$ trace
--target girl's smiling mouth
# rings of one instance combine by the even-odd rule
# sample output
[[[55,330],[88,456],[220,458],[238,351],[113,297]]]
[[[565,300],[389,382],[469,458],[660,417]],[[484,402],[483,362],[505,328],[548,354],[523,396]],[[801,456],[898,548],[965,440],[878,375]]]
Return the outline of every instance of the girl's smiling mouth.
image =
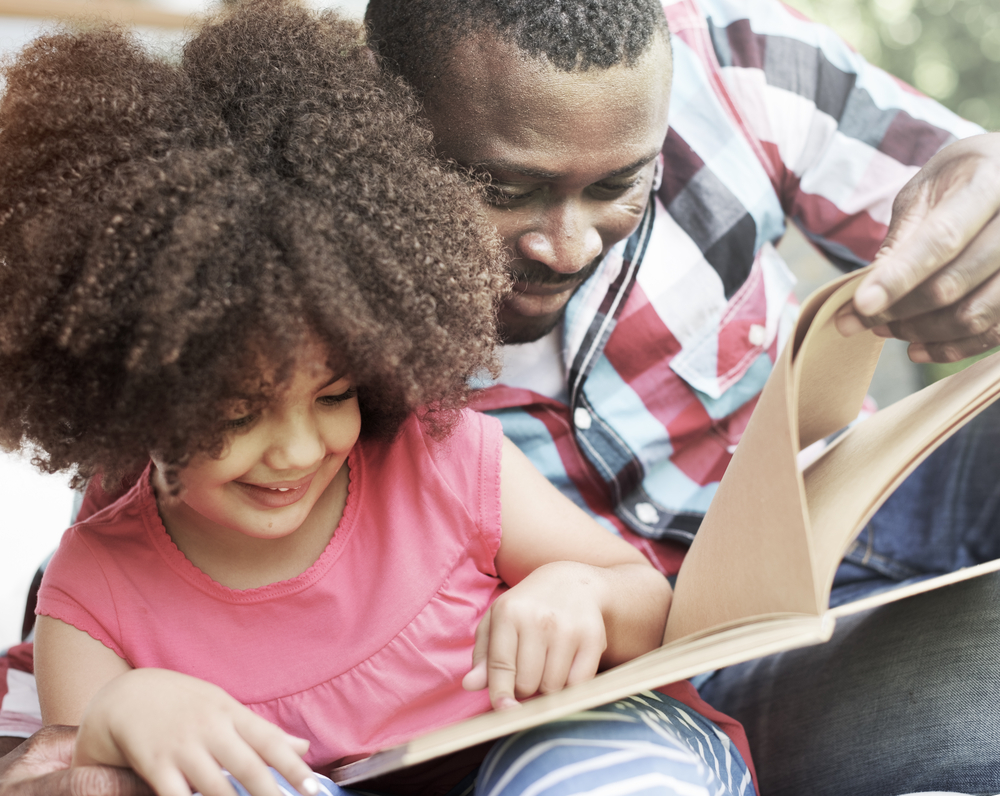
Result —
[[[233,482],[242,493],[254,503],[264,508],[279,508],[294,504],[304,497],[316,474],[316,472],[306,477],[292,481],[281,481],[263,485],[237,481]]]

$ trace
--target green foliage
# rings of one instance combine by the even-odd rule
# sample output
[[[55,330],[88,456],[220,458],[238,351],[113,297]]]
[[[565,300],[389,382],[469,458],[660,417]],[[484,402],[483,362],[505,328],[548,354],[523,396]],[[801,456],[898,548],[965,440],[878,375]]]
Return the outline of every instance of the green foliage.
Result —
[[[1000,0],[787,0],[789,4],[811,18],[829,25],[869,60],[906,81],[961,115],[991,130],[1000,130]]]

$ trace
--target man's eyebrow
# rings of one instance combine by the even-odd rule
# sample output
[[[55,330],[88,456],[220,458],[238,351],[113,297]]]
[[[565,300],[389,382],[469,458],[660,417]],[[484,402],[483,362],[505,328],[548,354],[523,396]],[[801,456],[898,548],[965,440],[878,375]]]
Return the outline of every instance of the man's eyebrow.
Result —
[[[505,172],[542,180],[553,180],[558,179],[564,175],[501,159],[497,160],[480,161],[469,166],[475,171],[490,174],[497,172]],[[617,169],[602,176],[602,180],[612,178],[635,171],[647,165],[659,155],[661,150],[657,149],[654,153],[645,156],[623,167]]]

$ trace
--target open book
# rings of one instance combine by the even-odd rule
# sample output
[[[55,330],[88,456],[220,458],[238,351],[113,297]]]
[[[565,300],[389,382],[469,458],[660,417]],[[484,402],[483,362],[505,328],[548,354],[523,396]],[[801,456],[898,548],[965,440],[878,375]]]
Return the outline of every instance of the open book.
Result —
[[[868,331],[844,339],[831,321],[835,312],[850,300],[864,272],[855,272],[820,289],[805,301],[793,334],[779,358],[679,574],[662,647],[575,687],[524,702],[520,709],[482,715],[443,728],[334,771],[334,780],[344,785],[419,763],[697,674],[788,649],[824,642],[830,638],[836,618],[999,569],[999,560],[882,593],[830,610],[827,606],[835,572],[848,546],[883,502],[914,468],[948,437],[1000,395],[1000,355],[991,356],[879,412],[839,436],[818,459],[801,472],[797,456],[802,449],[846,427],[858,416],[884,341]]]

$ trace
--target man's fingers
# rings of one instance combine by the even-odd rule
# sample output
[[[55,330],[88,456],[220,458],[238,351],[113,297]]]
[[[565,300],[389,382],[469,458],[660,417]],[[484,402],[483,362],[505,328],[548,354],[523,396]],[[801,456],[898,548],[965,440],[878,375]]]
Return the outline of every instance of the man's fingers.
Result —
[[[951,361],[981,352],[996,345],[997,328],[1000,324],[1000,274],[992,277],[954,305],[905,320],[891,322],[885,327],[875,327],[875,333],[884,337],[892,336],[913,343],[926,344],[910,349],[911,359],[918,362],[933,361]],[[928,345],[935,347],[932,361],[930,357]]]
[[[1000,327],[995,327],[984,334],[963,340],[952,341],[947,343],[915,343],[910,345],[908,349],[908,355],[913,362],[920,364],[932,362],[946,363],[955,362],[968,357],[984,353],[1000,345]]]
[[[991,222],[958,257],[883,312],[865,320],[866,325],[882,325],[901,320],[915,320],[919,326],[921,316],[954,306],[986,284],[996,279],[1000,268],[1000,216]],[[946,336],[936,336],[930,327],[921,331],[924,340],[944,341],[981,333],[989,324],[975,325],[977,318],[971,314],[956,317],[956,322]],[[995,300],[990,315],[997,313]]]
[[[871,317],[883,312],[958,256],[993,218],[1000,206],[1000,186],[992,184],[984,169],[973,169],[950,178],[941,178],[944,188],[937,184],[929,184],[925,189],[935,195],[917,200],[911,191],[901,194],[901,201],[914,203],[916,210],[902,210],[898,231],[891,225],[887,244],[876,258],[873,270],[862,282],[855,295],[854,304],[859,314]]]

